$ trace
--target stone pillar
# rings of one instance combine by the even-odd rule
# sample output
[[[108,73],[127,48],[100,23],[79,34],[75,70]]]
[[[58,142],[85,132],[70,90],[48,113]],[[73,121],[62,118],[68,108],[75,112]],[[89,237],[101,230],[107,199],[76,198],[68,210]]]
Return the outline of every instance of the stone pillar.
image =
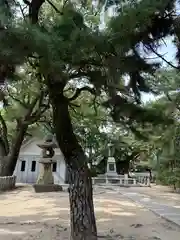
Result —
[[[133,185],[136,185],[136,179],[133,179]]]
[[[107,169],[106,174],[109,175],[113,175],[111,176],[116,175],[117,176],[116,166],[116,162],[114,157],[108,157],[107,164]]]
[[[124,174],[124,179],[125,185],[128,185],[128,174]]]
[[[151,187],[149,186],[151,186],[150,181],[150,177],[147,177],[147,186]]]
[[[49,162],[48,158],[46,163],[45,159],[40,159],[39,164],[40,162],[40,169],[39,176],[37,182],[37,184],[54,184],[54,178],[52,172],[52,163],[54,163],[54,161],[50,162]]]
[[[110,143],[109,145],[108,143],[109,151],[107,163],[106,176],[109,177],[117,177],[118,179],[118,175],[116,169],[116,163],[115,158],[111,155],[113,155],[113,149],[112,151],[113,144]]]

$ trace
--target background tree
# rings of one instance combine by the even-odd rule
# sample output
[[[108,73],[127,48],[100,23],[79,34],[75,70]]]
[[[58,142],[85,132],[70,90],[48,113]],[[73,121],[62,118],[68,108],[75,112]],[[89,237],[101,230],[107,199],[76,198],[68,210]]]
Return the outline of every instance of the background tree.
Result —
[[[8,85],[6,90],[8,95],[7,99],[8,103],[8,106],[1,110],[0,114],[1,146],[0,176],[11,176],[14,172],[17,161],[19,154],[20,149],[23,142],[29,135],[31,136],[30,132],[32,132],[35,124],[43,117],[43,115],[49,106],[47,94],[45,90],[41,86],[38,82],[33,83],[32,79],[32,75],[28,75],[27,71],[19,74],[19,81],[15,82]]]
[[[152,88],[160,95],[154,101],[147,104],[152,107],[158,111],[162,111],[173,118],[174,118],[174,123],[171,127],[163,125],[154,127],[151,130],[151,139],[150,143],[151,149],[149,156],[150,163],[153,168],[157,173],[157,178],[161,183],[169,185],[173,185],[175,188],[179,186],[180,179],[179,176],[179,161],[178,157],[179,151],[178,147],[179,141],[179,106],[180,102],[179,87],[180,78],[177,70],[171,69],[166,70],[162,69],[156,73],[155,77],[159,83],[156,86],[152,84],[152,77],[148,80]]]
[[[145,143],[139,139],[138,142],[131,130],[127,127],[121,124],[114,123],[108,113],[102,105],[99,97],[95,98],[90,94],[84,91],[84,94],[79,96],[76,100],[70,107],[70,111],[73,125],[75,133],[88,158],[88,162],[93,174],[101,173],[105,173],[107,164],[108,152],[108,143],[113,143],[114,147],[114,156],[116,160],[117,168],[118,173],[128,173],[130,169],[130,162],[133,163],[139,157],[142,152],[147,152],[147,147],[148,143]]]

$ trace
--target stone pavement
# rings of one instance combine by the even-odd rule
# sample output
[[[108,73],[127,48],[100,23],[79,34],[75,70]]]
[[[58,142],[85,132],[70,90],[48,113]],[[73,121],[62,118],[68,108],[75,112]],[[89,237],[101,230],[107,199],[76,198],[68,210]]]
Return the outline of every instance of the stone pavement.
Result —
[[[163,204],[156,199],[155,201],[151,195],[151,197],[147,195],[140,193],[135,191],[131,192],[131,188],[126,189],[120,188],[119,191],[122,195],[127,197],[138,204],[140,204],[154,213],[163,218],[179,226],[180,226],[180,206],[174,206],[166,204]]]

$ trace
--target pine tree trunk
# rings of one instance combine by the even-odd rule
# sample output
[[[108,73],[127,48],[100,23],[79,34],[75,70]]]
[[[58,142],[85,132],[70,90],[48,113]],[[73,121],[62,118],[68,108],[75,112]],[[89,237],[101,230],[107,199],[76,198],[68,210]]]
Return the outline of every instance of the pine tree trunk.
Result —
[[[68,107],[68,100],[63,94],[63,88],[62,83],[58,83],[54,81],[50,81],[48,86],[53,110],[53,119],[54,129],[56,134],[56,138],[60,148],[64,156],[68,167],[70,179],[69,184],[70,213],[71,217],[71,240],[97,240],[97,234],[95,217],[94,212],[93,199],[92,184],[89,170],[87,164],[87,160],[83,150],[77,140],[76,136],[74,134]],[[52,85],[51,82],[55,82]]]
[[[80,169],[75,171],[76,170],[71,169],[70,172],[71,181],[69,187],[70,211],[71,219],[71,240],[96,240],[97,238],[97,232],[94,212],[93,199],[92,184],[89,169],[85,168]]]
[[[0,176],[5,176],[4,173],[5,175],[5,170],[4,172],[6,161],[6,155],[7,155],[4,142],[3,141],[1,137],[0,140]]]

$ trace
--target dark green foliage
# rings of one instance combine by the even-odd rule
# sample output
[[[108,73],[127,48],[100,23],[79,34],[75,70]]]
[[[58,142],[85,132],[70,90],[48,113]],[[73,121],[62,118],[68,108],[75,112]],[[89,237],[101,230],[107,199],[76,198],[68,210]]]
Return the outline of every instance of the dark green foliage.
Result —
[[[136,105],[117,95],[116,97],[105,103],[105,106],[113,106],[112,113],[112,117],[116,123],[117,122],[121,119],[126,118],[133,122],[134,121],[140,123],[148,123],[148,122],[155,125],[160,123],[173,124],[174,120],[164,115],[162,111],[158,111],[154,108],[144,108],[140,106]]]
[[[70,80],[78,80],[79,83],[84,84],[84,79],[93,85],[95,94],[101,96],[102,92],[105,96],[105,102],[104,106],[111,109],[111,116],[115,122],[121,122],[131,126],[132,131],[137,132],[136,125],[145,123],[158,124],[164,122],[168,124],[173,123],[172,119],[167,118],[163,113],[152,108],[145,109],[138,105],[140,101],[141,92],[147,92],[151,91],[151,87],[146,80],[148,75],[152,75],[160,67],[160,63],[150,63],[143,57],[142,50],[152,51],[158,46],[161,39],[169,35],[174,33],[173,21],[174,16],[172,11],[174,7],[174,0],[170,3],[166,0],[157,1],[153,0],[131,1],[124,2],[120,1],[98,1],[101,5],[106,4],[105,9],[117,4],[118,8],[117,14],[109,19],[106,28],[100,31],[96,28],[87,26],[83,12],[79,7],[72,4],[67,4],[63,6],[57,4],[59,11],[56,11],[57,17],[47,26],[43,19],[39,11],[44,2],[43,0],[35,1],[33,0],[28,7],[31,21],[33,25],[19,19],[11,20],[11,25],[0,33],[0,41],[1,45],[0,62],[4,68],[1,71],[3,75],[2,81],[14,73],[16,66],[23,65],[27,60],[33,67],[33,71],[37,72],[38,80],[44,81],[51,78],[51,86],[57,81],[62,82],[58,85],[66,87]],[[129,76],[129,82],[127,86],[124,82],[124,77]],[[36,24],[38,19],[38,14],[42,19],[40,25]],[[80,4],[87,4],[86,0]]]
[[[143,73],[153,73],[160,66],[157,64],[150,64],[145,61],[140,52],[140,47],[142,44],[146,47],[151,47],[158,42],[158,40],[169,34],[172,27],[172,16],[166,13],[171,10],[168,1],[144,1],[134,1],[123,4],[122,11],[116,16],[109,21],[109,27],[107,31],[97,32],[93,32],[85,26],[83,15],[72,5],[66,5],[61,13],[61,15],[53,25],[52,27],[45,31],[38,27],[10,29],[11,35],[6,30],[1,37],[1,43],[4,42],[3,49],[6,49],[7,54],[3,54],[3,60],[9,63],[11,68],[16,64],[22,63],[25,59],[25,57],[35,53],[40,56],[44,56],[44,60],[41,60],[41,71],[45,71],[46,73],[54,71],[60,74],[64,71],[66,65],[70,64],[72,70],[81,76],[87,77],[94,85],[99,90],[104,88],[112,98],[118,92],[110,85],[114,84],[118,85],[124,75],[128,74],[130,78],[129,89],[133,91],[137,102],[140,103],[140,91],[147,92],[151,90],[145,82]],[[32,1],[29,8],[30,14],[36,16],[40,6],[43,4],[43,1],[38,1],[35,12],[33,14],[33,5],[36,1]],[[106,9],[113,4],[120,4],[124,1],[106,1]],[[16,43],[12,48],[12,42]],[[37,15],[33,21],[37,20]],[[21,56],[18,55],[21,51]]]
[[[156,143],[157,150],[156,151],[156,155],[157,159],[156,160],[155,169],[157,172],[157,179],[162,183],[166,185],[170,185],[174,187],[175,188],[179,188],[180,186],[180,162],[179,158],[180,152],[180,138],[179,140],[180,128],[179,123],[178,123],[171,128],[166,129],[166,131],[161,133],[161,137],[159,143]]]
[[[136,165],[134,170],[136,171],[134,172],[146,172],[150,170],[151,169],[148,164],[146,165],[142,165],[138,164]]]

